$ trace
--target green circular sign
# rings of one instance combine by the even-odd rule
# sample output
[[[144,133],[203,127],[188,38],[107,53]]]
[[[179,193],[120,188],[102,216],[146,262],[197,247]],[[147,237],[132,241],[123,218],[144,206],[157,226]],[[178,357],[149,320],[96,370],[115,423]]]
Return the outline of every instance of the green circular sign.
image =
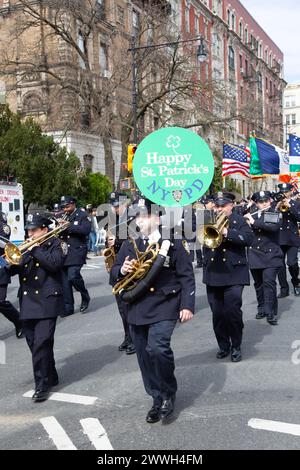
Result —
[[[135,182],[142,194],[153,202],[165,207],[184,206],[193,203],[201,197],[208,189],[212,181],[214,173],[214,161],[212,153],[205,141],[194,132],[178,127],[171,127],[158,130],[150,134],[139,144],[135,153],[133,164],[133,174]]]

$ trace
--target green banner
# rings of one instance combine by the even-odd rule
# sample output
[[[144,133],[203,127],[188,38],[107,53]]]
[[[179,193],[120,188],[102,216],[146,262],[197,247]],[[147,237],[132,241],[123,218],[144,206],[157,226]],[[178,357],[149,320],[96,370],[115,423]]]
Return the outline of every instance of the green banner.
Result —
[[[214,175],[214,161],[212,153],[205,141],[194,132],[178,127],[162,128],[150,134],[138,145],[133,162],[133,174],[135,182],[142,194],[155,203],[167,207],[185,206],[196,201],[208,190]]]

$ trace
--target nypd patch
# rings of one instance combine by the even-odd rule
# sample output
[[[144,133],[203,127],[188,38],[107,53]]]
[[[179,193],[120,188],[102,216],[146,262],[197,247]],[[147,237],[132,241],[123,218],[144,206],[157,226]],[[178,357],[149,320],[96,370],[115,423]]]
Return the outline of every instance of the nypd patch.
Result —
[[[3,228],[4,233],[7,235],[9,235],[11,232],[11,230],[9,226],[8,225],[4,225]]]
[[[68,253],[68,247],[67,243],[63,242],[61,242],[61,248],[64,255],[67,255]]]

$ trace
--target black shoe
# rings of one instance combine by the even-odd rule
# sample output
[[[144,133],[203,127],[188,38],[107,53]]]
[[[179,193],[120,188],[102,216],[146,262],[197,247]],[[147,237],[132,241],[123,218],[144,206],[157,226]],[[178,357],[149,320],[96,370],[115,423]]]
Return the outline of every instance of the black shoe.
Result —
[[[294,286],[294,295],[296,296],[300,296],[300,286]]]
[[[258,319],[262,319],[266,317],[266,314],[264,313],[257,313],[255,318]]]
[[[148,414],[147,412],[146,420],[147,422],[152,424],[157,422],[161,419],[160,412],[160,407],[155,405],[149,410]]]
[[[48,390],[40,390],[36,389],[34,395],[33,393],[32,400],[35,402],[41,402],[47,400],[49,396],[50,391]]]
[[[278,322],[276,317],[274,316],[268,316],[267,318],[267,322],[272,325],[278,325]]]
[[[16,336],[18,339],[23,338],[23,336],[22,327],[20,326],[15,326],[15,332]]]
[[[136,351],[135,347],[133,343],[129,344],[128,345],[126,348],[126,354],[129,355],[136,353]]]
[[[222,359],[226,357],[230,354],[230,351],[228,350],[222,350],[220,349],[216,355],[217,360],[218,359]]]
[[[242,356],[240,348],[232,348],[231,353],[231,361],[234,362],[240,362],[242,360]]]
[[[171,416],[172,416],[174,409],[175,396],[166,400],[163,400],[160,410],[160,417],[162,421],[163,424],[165,424],[169,421]]]
[[[289,296],[289,292],[280,292],[277,297],[278,298],[284,298],[288,296]]]
[[[127,347],[129,344],[128,339],[124,339],[124,341],[122,342],[118,348],[119,351],[125,351]]]
[[[80,312],[83,313],[85,313],[87,311],[90,301],[90,299],[87,299],[89,300],[82,301],[80,308]]]

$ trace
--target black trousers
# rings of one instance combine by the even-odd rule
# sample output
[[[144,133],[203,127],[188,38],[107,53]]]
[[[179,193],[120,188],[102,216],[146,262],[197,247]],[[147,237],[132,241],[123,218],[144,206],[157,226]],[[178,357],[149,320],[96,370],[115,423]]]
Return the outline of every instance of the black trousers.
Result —
[[[277,316],[278,310],[278,306],[276,286],[276,278],[279,271],[281,267],[269,267],[271,268],[257,269],[251,269],[251,273],[254,280],[254,284],[258,305],[258,314],[265,314],[268,318],[272,317]]]
[[[58,378],[55,363],[53,350],[54,342],[54,336],[56,324],[56,318],[47,318],[49,319],[27,320],[22,322],[23,331],[25,335],[27,343],[31,351],[34,377],[36,390],[46,390],[51,386],[52,382]]]
[[[84,281],[80,272],[82,265],[76,265],[72,266],[65,266],[62,271],[63,290],[64,294],[65,308],[66,314],[70,314],[74,313],[74,304],[73,287],[80,293],[83,301],[89,301],[90,297],[88,292],[85,286]]]
[[[132,343],[132,339],[131,337],[129,325],[127,319],[128,314],[127,311],[128,307],[126,303],[125,302],[121,300],[119,296],[116,296],[116,300],[117,302],[118,308],[122,321],[124,332],[125,339],[128,343],[128,344]]]
[[[298,247],[283,245],[280,246],[284,254],[284,264],[280,269],[278,274],[278,278],[282,294],[283,293],[289,293],[289,286],[287,280],[286,268],[286,264],[287,264],[289,272],[291,276],[291,281],[294,287],[300,286],[299,272],[298,259]]]
[[[131,334],[136,350],[137,357],[142,376],[145,389],[147,393],[153,398],[154,404],[161,404],[162,400],[168,399],[175,395],[177,390],[177,382],[174,374],[175,368],[174,357],[173,352],[170,346],[171,338],[173,332],[176,324],[176,320],[167,320],[147,325],[130,325]]]
[[[207,286],[207,295],[209,304],[213,314],[213,328],[220,349],[227,350],[240,347],[242,341],[243,323],[241,305],[242,307],[242,294],[244,287],[243,285],[236,285],[232,286],[225,286],[217,287]]]
[[[0,312],[10,321],[16,326],[14,327],[20,327],[19,312],[9,301],[6,301],[7,289],[7,285],[0,285]]]

